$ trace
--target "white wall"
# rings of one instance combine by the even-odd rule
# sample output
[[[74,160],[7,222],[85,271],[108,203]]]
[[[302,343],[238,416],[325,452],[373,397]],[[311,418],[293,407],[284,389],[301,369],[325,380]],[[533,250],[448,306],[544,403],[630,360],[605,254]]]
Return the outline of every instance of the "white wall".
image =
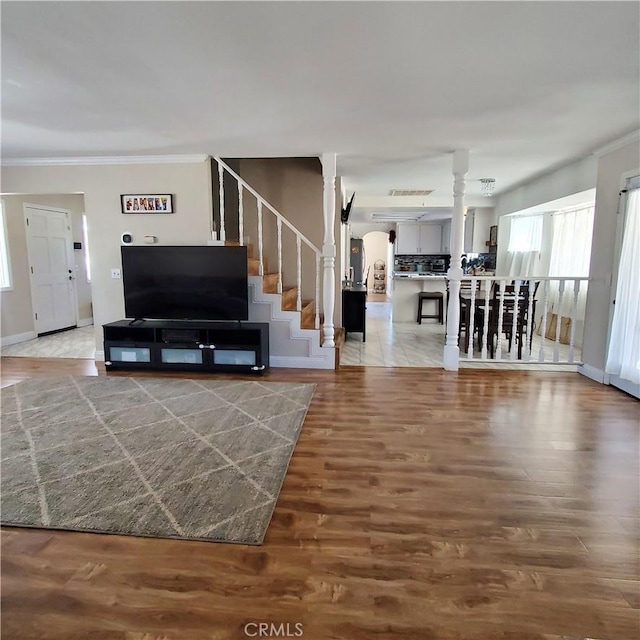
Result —
[[[111,267],[121,267],[120,235],[129,230],[139,242],[144,234],[157,236],[160,244],[205,244],[210,235],[212,207],[210,164],[207,159],[192,162],[165,164],[129,164],[76,166],[38,166],[18,167],[2,166],[1,173],[3,191],[13,193],[44,193],[55,194],[84,193],[92,261],[93,308],[98,351],[102,349],[102,324],[124,318],[124,300],[121,280],[111,278]],[[175,214],[121,214],[120,195],[126,193],[170,193],[174,195]]]
[[[375,261],[380,260],[384,262],[388,273],[390,266],[387,262],[388,258],[388,233],[377,231],[367,233],[363,237],[365,255],[365,275],[368,271],[368,287],[369,291],[373,291],[374,287],[374,265]]]
[[[1,336],[5,338],[34,332],[34,316],[32,307],[23,204],[32,204],[64,209],[70,212],[72,227],[72,242],[82,242],[83,250],[74,250],[73,255],[76,271],[76,286],[78,305],[78,317],[85,325],[92,320],[92,303],[91,286],[87,279],[84,255],[84,243],[82,231],[82,214],[84,210],[84,198],[82,194],[48,195],[30,195],[2,195],[7,223],[13,287],[11,291],[1,292]]]
[[[583,346],[583,362],[588,366],[600,371],[604,370],[606,359],[608,343],[609,320],[612,307],[611,303],[612,293],[611,281],[616,262],[615,247],[618,218],[617,211],[623,176],[632,172],[640,173],[640,142],[636,141],[600,157],[598,164],[593,243],[591,256],[589,289],[587,299]]]

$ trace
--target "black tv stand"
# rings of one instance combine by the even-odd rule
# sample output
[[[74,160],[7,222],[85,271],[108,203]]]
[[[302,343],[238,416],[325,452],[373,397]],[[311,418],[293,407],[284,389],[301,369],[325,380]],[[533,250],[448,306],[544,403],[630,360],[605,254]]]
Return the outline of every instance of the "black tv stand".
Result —
[[[269,368],[269,324],[243,321],[185,321],[173,320],[161,321],[137,319],[119,321],[103,325],[105,364],[107,370],[137,371],[154,370],[204,372],[226,371],[251,372],[262,372]]]

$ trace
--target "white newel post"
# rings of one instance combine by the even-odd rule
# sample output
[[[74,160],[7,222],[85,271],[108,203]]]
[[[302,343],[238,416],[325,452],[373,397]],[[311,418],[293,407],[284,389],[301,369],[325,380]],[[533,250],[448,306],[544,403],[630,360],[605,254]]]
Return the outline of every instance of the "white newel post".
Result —
[[[460,284],[463,274],[461,263],[461,259],[464,243],[464,205],[465,177],[468,171],[469,163],[469,150],[455,150],[453,157],[453,165],[454,185],[453,189],[454,203],[452,216],[450,245],[451,261],[448,273],[449,283],[449,297],[447,313],[446,336],[443,358],[445,370],[457,371],[459,367],[459,348],[458,344],[460,309]]]
[[[324,196],[323,200],[324,226],[323,257],[324,262],[323,283],[323,302],[324,322],[323,331],[324,341],[323,345],[327,347],[335,347],[334,336],[334,322],[333,318],[335,302],[335,264],[336,250],[334,229],[335,219],[335,203],[336,153],[323,153],[321,158],[323,173]]]

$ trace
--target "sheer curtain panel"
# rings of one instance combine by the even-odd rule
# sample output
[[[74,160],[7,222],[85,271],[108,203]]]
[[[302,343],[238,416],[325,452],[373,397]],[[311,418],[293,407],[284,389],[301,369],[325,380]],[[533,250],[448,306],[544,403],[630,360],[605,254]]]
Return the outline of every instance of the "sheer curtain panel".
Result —
[[[542,243],[543,219],[543,214],[513,216],[510,227],[509,240],[507,248],[507,275],[515,277],[536,275],[539,267],[540,251]]]
[[[629,192],[626,213],[616,292],[614,313],[606,368],[606,372],[618,376],[635,384],[640,384],[640,189],[634,189]]]

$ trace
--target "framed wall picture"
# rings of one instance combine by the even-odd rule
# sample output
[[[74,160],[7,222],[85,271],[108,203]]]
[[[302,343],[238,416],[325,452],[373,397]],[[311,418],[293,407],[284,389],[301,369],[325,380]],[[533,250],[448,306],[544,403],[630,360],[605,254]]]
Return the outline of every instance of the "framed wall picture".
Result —
[[[121,210],[123,214],[163,214],[174,213],[173,200],[172,194],[123,194],[121,197]]]

